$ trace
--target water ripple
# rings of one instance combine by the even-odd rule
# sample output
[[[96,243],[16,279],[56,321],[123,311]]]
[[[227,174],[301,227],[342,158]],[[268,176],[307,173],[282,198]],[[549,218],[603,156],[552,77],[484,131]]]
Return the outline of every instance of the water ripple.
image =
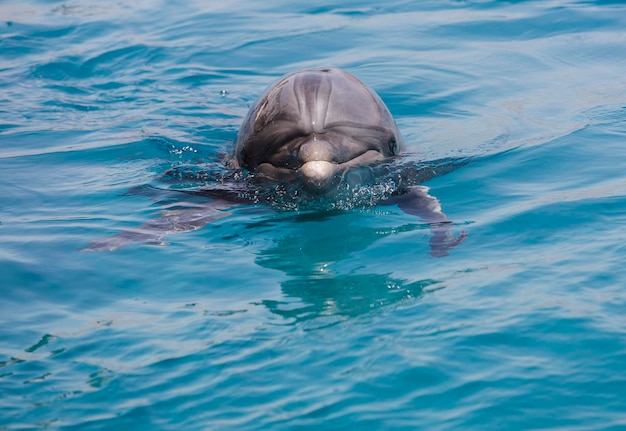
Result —
[[[623,369],[626,353],[624,273],[626,202],[624,174],[626,25],[622,1],[499,2],[495,1],[343,3],[232,2],[113,2],[30,0],[0,4],[0,280],[3,296],[0,305],[0,385],[0,429],[355,429],[615,429],[626,426]],[[427,182],[449,216],[470,233],[464,244],[443,260],[428,257],[428,227],[396,207],[347,210],[389,193],[384,182],[345,196],[339,210],[319,212],[287,194],[282,202],[271,189],[264,204],[240,207],[201,230],[172,237],[169,246],[135,245],[113,253],[75,253],[90,240],[141,224],[158,210],[188,203],[172,188],[204,186],[210,178],[184,172],[223,173],[222,156],[232,151],[240,121],[261,91],[275,78],[298,67],[343,66],[381,94],[397,120],[415,163],[446,158],[472,160],[461,168]]]

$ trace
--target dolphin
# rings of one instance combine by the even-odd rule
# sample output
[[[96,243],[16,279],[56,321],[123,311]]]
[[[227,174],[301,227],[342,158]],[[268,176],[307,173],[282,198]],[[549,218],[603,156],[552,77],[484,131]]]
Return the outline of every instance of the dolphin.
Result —
[[[296,196],[300,200],[302,195],[322,199],[335,196],[340,184],[355,187],[391,170],[404,148],[403,140],[389,109],[375,91],[346,71],[334,68],[315,68],[299,70],[281,77],[267,88],[248,111],[239,131],[233,154],[227,164],[231,171],[248,174],[249,181],[244,183],[244,187],[258,187],[258,184],[285,184],[296,190]],[[231,187],[205,188],[192,192],[212,199],[208,204],[196,204],[189,208],[163,212],[161,217],[148,221],[141,226],[104,239],[96,240],[81,251],[114,250],[132,242],[158,243],[167,234],[196,230],[217,219],[228,215],[228,208],[241,203],[256,202],[231,181]],[[444,164],[442,168],[419,169],[412,163],[401,165],[404,181],[390,194],[381,197],[377,204],[398,206],[406,212],[417,216],[430,225],[432,236],[430,242],[432,256],[444,256],[466,238],[467,234],[463,232],[457,237],[451,232],[451,222],[442,211],[438,199],[428,194],[428,188],[418,184],[436,175],[455,169],[462,164]]]

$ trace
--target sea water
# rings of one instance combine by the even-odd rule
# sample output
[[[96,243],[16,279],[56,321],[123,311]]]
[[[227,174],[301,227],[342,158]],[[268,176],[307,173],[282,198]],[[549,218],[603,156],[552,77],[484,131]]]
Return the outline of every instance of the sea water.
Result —
[[[238,0],[219,2],[8,0],[0,4],[0,430],[106,430],[407,429],[558,429],[577,430],[626,429],[626,44],[626,8],[621,1],[327,1],[322,3]],[[261,204],[239,206],[200,230],[166,237],[161,245],[133,244],[113,252],[78,253],[92,241],[135,227],[186,200],[177,193],[153,194],[148,186],[179,166],[207,166],[231,151],[241,121],[257,96],[277,77],[303,67],[340,66],[376,89],[392,111],[412,157],[421,160],[470,157],[473,162],[425,184],[467,239],[444,258],[429,255],[429,226],[391,205],[337,211],[277,211]]]

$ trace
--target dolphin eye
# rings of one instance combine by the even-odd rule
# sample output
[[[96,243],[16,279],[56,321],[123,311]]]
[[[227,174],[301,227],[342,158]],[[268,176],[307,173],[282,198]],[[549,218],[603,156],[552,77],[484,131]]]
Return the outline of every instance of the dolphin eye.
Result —
[[[388,143],[389,149],[392,154],[395,154],[396,152],[396,140],[393,136],[389,141]]]

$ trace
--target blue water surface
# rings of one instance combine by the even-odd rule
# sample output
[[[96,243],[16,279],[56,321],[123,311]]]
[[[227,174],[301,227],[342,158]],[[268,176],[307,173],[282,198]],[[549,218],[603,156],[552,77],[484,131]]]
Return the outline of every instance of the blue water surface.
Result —
[[[188,1],[11,0],[0,3],[0,430],[162,430],[353,429],[626,430],[626,20],[626,6],[620,1],[357,1]],[[200,230],[166,237],[167,245],[132,244],[114,252],[78,253],[92,241],[137,226],[185,199],[176,193],[153,194],[148,186],[177,165],[204,166],[231,151],[242,119],[257,96],[277,77],[302,67],[341,66],[379,92],[394,115],[413,158],[473,157],[472,163],[426,184],[467,239],[444,258],[430,256],[428,225],[392,205],[331,212],[276,211],[258,204],[239,207]]]

